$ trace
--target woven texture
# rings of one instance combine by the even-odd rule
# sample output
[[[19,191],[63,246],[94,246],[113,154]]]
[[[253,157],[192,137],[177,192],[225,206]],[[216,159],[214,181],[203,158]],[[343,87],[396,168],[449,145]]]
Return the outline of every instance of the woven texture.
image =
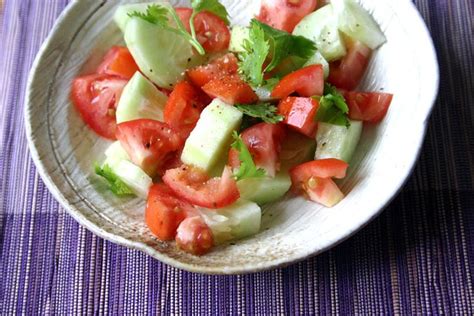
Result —
[[[457,314],[474,314],[474,85],[473,0],[419,0],[415,2],[433,35],[441,67],[440,97],[434,110],[422,154],[413,175],[403,190],[381,216],[352,238],[322,255],[287,268],[246,276],[205,276],[188,273],[167,266],[137,251],[130,250],[102,240],[81,227],[63,210],[49,193],[36,172],[28,151],[23,122],[24,93],[28,74],[38,49],[68,1],[56,0],[6,0],[0,10],[0,265],[0,314],[143,314],[147,313],[182,314],[314,314],[429,314],[434,313]]]

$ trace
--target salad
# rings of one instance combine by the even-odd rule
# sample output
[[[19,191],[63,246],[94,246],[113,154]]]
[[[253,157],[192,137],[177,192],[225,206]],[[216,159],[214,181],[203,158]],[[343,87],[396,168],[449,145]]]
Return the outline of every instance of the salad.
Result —
[[[195,255],[202,255],[221,243],[259,233],[263,205],[280,199],[288,193],[301,196],[330,208],[345,198],[334,179],[344,179],[365,124],[377,124],[385,117],[393,96],[387,93],[375,92],[361,92],[356,90],[364,76],[373,51],[386,42],[377,22],[354,0],[334,0],[326,5],[314,0],[263,0],[260,12],[247,26],[231,26],[227,9],[217,0],[191,0],[191,8],[174,8],[165,2],[122,5],[117,9],[114,19],[124,35],[125,46],[112,47],[94,74],[78,77],[73,81],[71,99],[86,124],[101,137],[114,141],[105,152],[105,161],[95,166],[95,173],[106,181],[110,190],[120,197],[135,196],[147,200],[144,219],[151,232],[162,241],[176,240],[178,248]]]

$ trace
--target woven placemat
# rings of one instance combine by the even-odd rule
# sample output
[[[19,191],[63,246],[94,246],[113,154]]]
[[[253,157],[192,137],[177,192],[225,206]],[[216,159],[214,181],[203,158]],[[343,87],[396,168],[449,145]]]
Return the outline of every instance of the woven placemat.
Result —
[[[102,240],[81,227],[58,205],[40,179],[30,158],[24,131],[23,110],[27,77],[37,51],[68,1],[58,0],[6,0],[2,10],[0,48],[0,298],[0,314],[28,313],[43,314],[103,314],[187,313],[202,314],[310,314],[314,313],[367,314],[474,314],[474,127],[474,87],[473,0],[415,0],[433,35],[441,66],[441,91],[430,124],[422,155],[413,175],[404,189],[381,216],[352,238],[325,254],[287,268],[246,276],[205,276],[184,272],[162,264],[140,252],[127,249]]]

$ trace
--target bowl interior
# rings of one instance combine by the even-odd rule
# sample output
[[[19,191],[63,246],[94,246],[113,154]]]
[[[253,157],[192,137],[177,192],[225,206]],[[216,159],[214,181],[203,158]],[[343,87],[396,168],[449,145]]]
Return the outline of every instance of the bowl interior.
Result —
[[[109,47],[122,42],[122,34],[112,21],[112,14],[121,1],[75,2],[68,7],[40,52],[30,78],[26,112],[27,130],[33,157],[44,180],[55,196],[81,224],[101,236],[123,245],[139,249],[162,261],[187,270],[208,273],[238,273],[256,271],[296,261],[321,252],[346,238],[373,218],[398,191],[413,167],[423,138],[426,123],[437,89],[437,65],[430,38],[422,21],[409,1],[366,0],[361,2],[374,16],[387,36],[388,42],[375,52],[360,90],[385,91],[395,95],[391,108],[386,119],[378,126],[365,126],[362,139],[351,165],[348,177],[340,183],[346,198],[334,208],[328,209],[300,198],[288,196],[280,202],[265,206],[262,230],[258,235],[235,243],[220,246],[206,256],[195,257],[178,250],[173,244],[160,242],[149,233],[144,223],[144,201],[119,199],[107,192],[93,174],[93,162],[104,160],[103,153],[109,142],[100,139],[84,125],[69,99],[71,81],[76,75],[89,73],[94,70]],[[246,24],[259,9],[259,1],[239,1],[225,0],[234,24]],[[187,1],[170,1],[175,5],[187,5]]]

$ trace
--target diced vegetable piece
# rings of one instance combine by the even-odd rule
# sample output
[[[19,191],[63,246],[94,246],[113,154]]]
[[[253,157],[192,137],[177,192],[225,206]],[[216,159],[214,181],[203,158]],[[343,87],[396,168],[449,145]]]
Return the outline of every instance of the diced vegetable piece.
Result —
[[[344,199],[344,194],[340,190],[336,183],[332,179],[328,178],[321,178],[315,177],[309,179],[304,187],[305,187],[305,193],[310,200],[318,203],[329,208],[334,206]]]
[[[293,32],[294,35],[301,35],[315,42],[316,46],[320,52],[327,61],[331,61],[336,60],[342,57],[346,54],[346,49],[342,38],[338,29],[338,19],[331,4],[329,4],[306,16],[295,28]]]
[[[318,65],[316,64],[322,65],[324,73],[324,78],[326,79],[328,78],[330,69],[329,64],[319,51],[316,51],[314,55],[304,64],[304,67],[312,65]]]
[[[113,46],[108,52],[105,56],[102,62],[99,66],[97,70],[97,74],[108,74],[118,76],[124,79],[129,79],[139,70],[137,65],[134,60],[132,55],[126,47],[117,46]]]
[[[361,121],[350,121],[350,127],[341,126],[325,123],[319,123],[318,131],[316,136],[317,146],[315,155],[315,159],[319,159],[334,158],[342,160],[349,163],[360,139],[363,125]]]
[[[314,138],[311,138],[297,132],[293,131],[289,131],[282,145],[282,148],[280,156],[281,160],[281,171],[287,171],[296,166],[314,159],[314,153],[316,149],[316,143]]]
[[[151,232],[161,240],[166,241],[175,239],[177,229],[180,224],[187,216],[187,211],[194,209],[193,206],[179,199],[170,188],[161,183],[152,186],[149,192],[145,214],[145,221]]]
[[[125,150],[120,143],[120,141],[115,141],[106,149],[105,153],[105,157],[119,160],[130,160],[128,153]]]
[[[241,199],[228,207],[215,210],[206,210],[204,209],[200,211],[202,217],[208,226],[212,231],[213,236],[216,243],[221,243],[229,240],[245,238],[246,237],[251,236],[259,232],[261,221],[261,208],[255,203],[247,201]]]
[[[196,255],[203,255],[210,251],[214,244],[213,236],[211,230],[208,226],[200,216],[195,216],[186,218],[179,226],[177,230],[176,241],[179,248],[186,252]]]
[[[381,121],[386,115],[391,103],[393,98],[392,94],[385,93],[369,92],[347,92],[345,95],[349,108],[349,115],[351,119],[360,120],[370,123],[377,123]]]
[[[322,65],[311,65],[295,71],[285,76],[275,87],[272,92],[271,96],[278,99],[282,99],[296,92],[303,97],[322,96],[324,89],[324,74]]]
[[[248,27],[238,26],[239,25],[232,27],[231,34],[231,39],[229,49],[231,52],[240,53],[245,51],[244,46],[244,41],[249,39],[249,29]]]
[[[140,72],[136,72],[135,74],[125,87],[119,102],[116,114],[117,124],[138,119],[151,119],[161,121],[163,121],[163,110],[168,98],[165,94],[160,91],[156,86],[143,76]]]
[[[262,0],[261,9],[257,18],[258,20],[275,28],[281,30],[291,33],[295,27],[305,16],[314,11],[317,5],[318,0]]]
[[[129,161],[128,160],[120,159],[111,156],[107,158],[103,164],[103,166],[108,165],[112,170],[115,174],[118,177],[140,198],[146,199],[148,194],[149,189],[152,184],[152,179],[140,168]]]
[[[285,117],[284,123],[288,125],[292,129],[297,131],[309,137],[314,137],[317,129],[317,123],[315,118],[319,105],[318,101],[312,98],[294,97],[288,97],[281,101],[278,107],[279,113]]]
[[[338,17],[339,25],[339,29],[350,37],[354,39],[362,42],[372,49],[376,49],[387,41],[378,24],[370,14],[360,4],[353,0],[333,0],[332,4]]]
[[[176,34],[158,25],[152,24],[140,18],[134,17],[127,24],[125,31],[125,41],[136,62],[145,76],[161,87],[166,88],[172,87],[175,83],[183,78],[185,70],[195,65],[195,61],[191,44],[183,37]]]
[[[205,108],[195,128],[191,133],[187,140],[182,154],[180,159],[186,164],[196,166],[209,172],[218,160],[226,160],[225,155],[227,154],[232,138],[232,132],[238,129],[241,123],[243,114],[236,108],[218,99],[214,99],[212,103]]]
[[[291,186],[291,180],[289,174],[285,172],[280,172],[274,177],[250,178],[241,180],[237,182],[240,193],[242,199],[255,202],[260,205],[276,201],[277,200],[284,196]]]
[[[237,75],[231,75],[233,76],[228,76],[214,79],[210,81],[202,87],[203,91],[207,93],[211,97],[220,99],[229,104],[235,104],[239,103],[246,104],[250,104],[255,102],[259,99],[252,88],[246,83]]]
[[[196,67],[187,71],[187,75],[193,84],[199,87],[201,87],[205,85],[209,82],[214,79],[225,77],[232,75],[237,74],[238,68],[238,61],[234,54],[230,53],[220,57],[212,60],[206,65]]]
[[[127,4],[119,6],[116,11],[114,15],[114,20],[119,28],[125,33],[125,30],[127,25],[131,18],[131,17],[128,15],[134,13],[132,12],[137,12],[146,13],[148,6],[152,3],[138,3],[134,4]],[[169,1],[163,1],[157,0],[159,1],[155,1],[155,3],[166,3]]]

